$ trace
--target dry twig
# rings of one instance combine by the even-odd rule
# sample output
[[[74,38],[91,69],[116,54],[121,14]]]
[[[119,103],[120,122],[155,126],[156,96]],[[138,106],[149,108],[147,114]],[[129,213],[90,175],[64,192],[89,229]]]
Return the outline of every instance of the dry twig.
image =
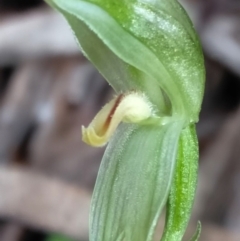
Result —
[[[16,220],[28,226],[51,232],[58,232],[83,240],[87,240],[88,234],[88,217],[90,198],[90,194],[78,187],[62,182],[62,181],[43,176],[37,173],[30,172],[26,170],[9,168],[1,166],[0,169],[0,192],[5,194],[0,196],[0,216],[10,219]]]

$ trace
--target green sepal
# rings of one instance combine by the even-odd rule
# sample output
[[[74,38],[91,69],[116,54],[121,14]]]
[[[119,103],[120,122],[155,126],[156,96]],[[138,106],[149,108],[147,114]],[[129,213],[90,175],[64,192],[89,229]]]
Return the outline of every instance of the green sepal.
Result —
[[[195,129],[195,125],[191,125],[184,129],[182,132],[179,140],[178,149],[177,161],[173,184],[172,184],[168,200],[167,205],[166,221],[164,231],[161,241],[181,241],[186,230],[190,217],[196,191],[198,170],[198,145],[196,133]]]
[[[203,88],[205,76],[202,52],[196,35],[191,22],[182,8],[176,0],[124,0],[120,1],[106,0],[47,0],[47,2],[62,12],[67,19],[73,30],[79,42],[84,53],[95,65],[101,73],[105,76],[116,91],[119,91],[116,85],[120,86],[120,91],[125,91],[128,88],[135,88],[144,91],[154,104],[159,102],[156,97],[158,92],[163,91],[169,99],[172,105],[172,114],[183,117],[192,122],[197,122],[203,95]],[[81,30],[84,25],[80,25],[81,21],[92,33],[84,41],[85,35]],[[94,45],[89,43],[86,48],[86,41],[98,42],[100,44]],[[108,61],[108,54],[112,59]],[[112,72],[110,77],[107,72]],[[164,99],[160,95],[160,100]],[[159,109],[163,108],[158,105]],[[127,79],[125,81],[124,74]]]
[[[155,126],[151,125],[139,126],[127,124],[122,124],[110,142],[104,155],[99,172],[93,195],[90,216],[90,241],[111,241],[116,240],[123,241],[150,241],[152,239],[159,216],[167,200],[175,168],[176,157],[179,138],[183,123],[181,122],[173,122],[162,126]]]

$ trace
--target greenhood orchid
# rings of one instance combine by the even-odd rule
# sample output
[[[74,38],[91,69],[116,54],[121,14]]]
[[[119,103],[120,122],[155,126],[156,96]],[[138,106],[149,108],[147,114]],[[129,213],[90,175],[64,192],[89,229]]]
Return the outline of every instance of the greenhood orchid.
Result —
[[[166,219],[165,226],[161,241],[181,241],[189,221],[197,184],[198,154],[198,145],[195,128],[198,118],[203,96],[205,75],[203,57],[199,41],[192,24],[183,8],[176,0],[45,0],[53,7],[62,13],[71,27],[83,53],[96,67],[114,89],[117,95],[107,104],[100,111],[88,127],[82,127],[83,139],[86,143],[95,146],[101,146],[109,142],[102,161],[95,187],[92,200],[90,218],[90,241],[151,241],[162,210],[166,205]],[[191,241],[198,240],[200,233],[200,224]]]

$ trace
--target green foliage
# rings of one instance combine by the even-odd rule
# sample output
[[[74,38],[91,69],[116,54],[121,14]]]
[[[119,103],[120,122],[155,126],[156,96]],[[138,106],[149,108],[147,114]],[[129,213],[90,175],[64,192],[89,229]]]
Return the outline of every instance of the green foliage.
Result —
[[[133,90],[144,93],[153,105],[159,121],[136,124],[122,124],[111,140],[103,158],[93,195],[90,219],[90,241],[152,241],[154,230],[163,207],[167,205],[166,223],[161,241],[181,241],[188,224],[194,199],[197,182],[198,152],[198,145],[195,132],[195,122],[197,122],[202,101],[205,73],[202,52],[196,35],[191,22],[183,9],[176,0],[50,0],[45,0],[53,7],[62,13],[70,25],[79,43],[81,50],[96,67],[118,94],[125,93]],[[191,241],[199,240],[200,225]]]

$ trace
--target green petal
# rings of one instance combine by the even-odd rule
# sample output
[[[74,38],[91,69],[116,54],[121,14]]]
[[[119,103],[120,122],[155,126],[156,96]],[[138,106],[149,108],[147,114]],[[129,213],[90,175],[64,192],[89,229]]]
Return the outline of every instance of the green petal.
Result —
[[[109,144],[103,158],[93,196],[90,218],[90,241],[148,241],[152,240],[153,233],[162,209],[166,203],[172,181],[175,165],[178,141],[182,127],[182,122],[174,122],[161,126],[139,126],[127,124],[122,124]]]
[[[191,121],[197,121],[202,100],[204,77],[204,69],[202,53],[199,43],[191,23],[184,11],[176,0],[124,0],[120,1],[106,0],[91,0],[87,1],[77,0],[48,0],[46,1],[58,8],[67,18],[80,43],[84,52],[117,91],[116,81],[120,86],[118,77],[112,78],[112,76],[121,73],[120,69],[123,68],[125,73],[129,66],[131,74],[127,76],[133,76],[135,71],[135,79],[134,77],[127,80],[121,79],[122,83],[120,90],[123,91],[130,86],[146,89],[148,96],[156,101],[154,97],[157,90],[160,92],[160,87],[166,93],[172,104],[172,108],[173,114],[183,116]],[[92,37],[97,38],[103,47],[90,45],[87,48],[83,42],[84,35],[81,31],[80,21],[84,22],[86,28],[90,28],[93,33],[88,37],[88,41],[92,41]],[[104,74],[106,66],[106,60],[108,64],[108,68],[114,72],[110,79]],[[114,56],[114,61],[108,61],[105,57],[106,50]],[[122,62],[118,67],[115,62]],[[136,76],[144,76],[142,80]],[[94,47],[94,51],[90,47]]]
[[[170,194],[169,196],[167,206],[166,222],[163,236],[161,241],[181,241],[187,227],[190,217],[195,195],[197,183],[198,161],[198,145],[196,133],[195,128],[195,124],[184,129],[181,134],[179,142],[177,162],[173,185],[172,184]]]

